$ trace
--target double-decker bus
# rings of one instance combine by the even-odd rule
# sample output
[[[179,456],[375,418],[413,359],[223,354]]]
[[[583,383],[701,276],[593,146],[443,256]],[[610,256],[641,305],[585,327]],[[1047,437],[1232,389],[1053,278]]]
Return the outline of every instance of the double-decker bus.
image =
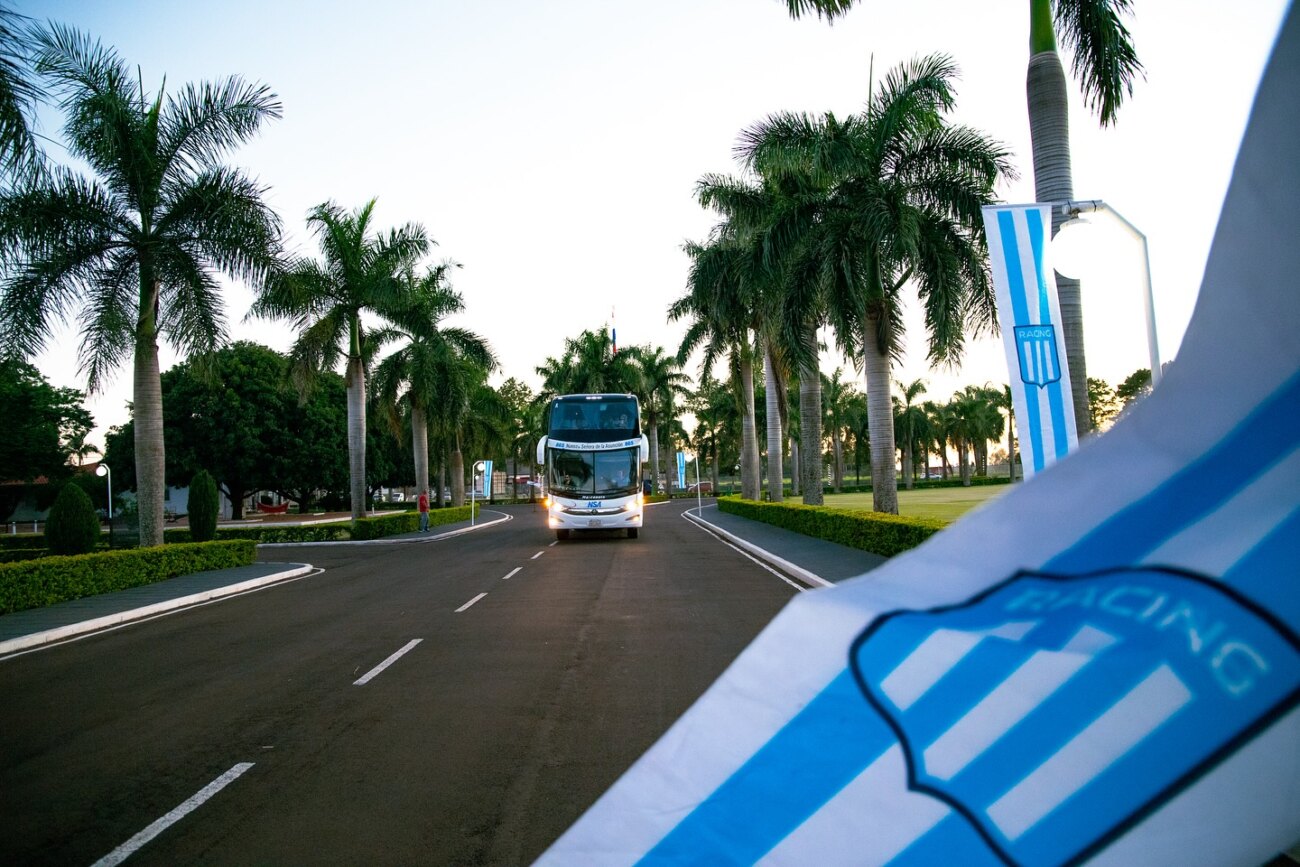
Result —
[[[556,397],[547,412],[547,434],[538,441],[537,461],[544,465],[547,490],[548,524],[559,540],[567,539],[574,530],[625,529],[629,538],[636,538],[643,523],[642,465],[648,458],[648,440],[641,432],[638,399],[631,394],[581,394]]]

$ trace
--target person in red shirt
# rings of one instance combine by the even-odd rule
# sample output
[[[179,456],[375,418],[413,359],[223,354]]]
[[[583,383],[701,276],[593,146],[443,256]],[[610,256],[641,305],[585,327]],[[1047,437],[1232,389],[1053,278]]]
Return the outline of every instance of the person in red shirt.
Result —
[[[417,506],[419,513],[419,532],[427,532],[429,527],[429,497],[427,491],[422,490],[419,494],[417,500]]]

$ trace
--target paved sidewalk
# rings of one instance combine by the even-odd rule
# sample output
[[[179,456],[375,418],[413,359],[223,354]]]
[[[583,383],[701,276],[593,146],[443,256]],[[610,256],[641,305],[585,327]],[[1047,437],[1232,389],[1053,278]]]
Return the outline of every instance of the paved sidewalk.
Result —
[[[858,576],[884,563],[888,558],[857,549],[818,539],[767,524],[720,511],[715,504],[706,501],[701,514],[697,508],[688,509],[687,517],[707,525],[710,529],[759,558],[813,586],[825,586]]]

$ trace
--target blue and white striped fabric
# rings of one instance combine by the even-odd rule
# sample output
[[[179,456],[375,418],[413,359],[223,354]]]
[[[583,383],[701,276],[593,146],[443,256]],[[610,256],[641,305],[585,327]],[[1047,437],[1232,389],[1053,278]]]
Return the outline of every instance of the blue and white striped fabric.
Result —
[[[702,864],[1260,864],[1300,839],[1300,398],[1300,226],[1293,203],[1300,200],[1300,19],[1290,14],[1256,101],[1183,349],[1157,390],[1107,434],[913,551],[854,581],[798,596],[705,694],[540,860],[543,865]]]
[[[1059,304],[1052,270],[1046,259],[1051,229],[1051,206],[1033,204],[984,207],[983,211],[999,319],[1007,357],[1012,396],[1025,476],[1029,477],[1062,458],[1077,446],[1077,433]]]

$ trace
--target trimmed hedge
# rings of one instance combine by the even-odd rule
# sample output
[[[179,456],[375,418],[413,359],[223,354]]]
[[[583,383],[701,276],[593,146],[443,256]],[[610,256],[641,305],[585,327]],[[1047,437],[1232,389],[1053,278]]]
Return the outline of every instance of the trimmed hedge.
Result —
[[[0,535],[0,550],[17,550],[46,549],[45,537],[43,533],[27,533],[15,535],[11,534]]]
[[[359,519],[352,522],[351,529],[351,539],[356,540],[368,540],[393,535],[415,532],[419,529],[419,515],[415,512],[405,512],[396,514]],[[429,511],[429,527],[470,520],[471,506],[436,509]],[[481,509],[477,502],[473,507],[476,516]]]
[[[796,504],[758,502],[731,497],[723,497],[718,500],[719,510],[818,538],[888,557],[915,547],[948,525],[944,522],[931,519],[911,518],[871,512]]]
[[[110,551],[73,556],[50,556],[26,562],[0,564],[0,615],[49,605],[73,599],[130,588],[192,573],[250,565],[255,559],[255,544],[250,541],[229,541]]]
[[[346,520],[328,523],[299,526],[283,526],[269,525],[242,527],[216,528],[217,541],[248,540],[258,543],[293,543],[331,541],[342,541],[351,538],[349,533],[350,525]],[[191,529],[182,527],[164,530],[164,538],[168,544],[192,542]]]

